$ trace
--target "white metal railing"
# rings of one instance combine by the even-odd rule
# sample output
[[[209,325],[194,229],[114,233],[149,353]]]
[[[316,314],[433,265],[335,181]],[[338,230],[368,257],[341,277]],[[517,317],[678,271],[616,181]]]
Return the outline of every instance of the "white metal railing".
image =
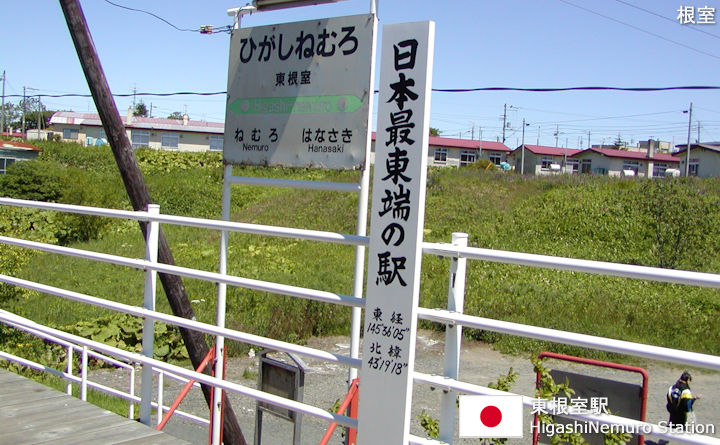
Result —
[[[450,258],[451,262],[447,309],[418,308],[418,318],[447,325],[444,376],[433,376],[415,372],[414,382],[444,388],[440,441],[411,436],[410,442],[420,444],[452,443],[456,411],[455,398],[458,393],[477,394],[494,394],[496,390],[457,381],[462,327],[473,328],[677,363],[720,371],[720,357],[643,344],[478,317],[463,314],[465,278],[465,264],[467,259],[555,269],[714,288],[720,287],[720,275],[512,252],[467,247],[467,234],[453,234],[453,244],[423,243],[423,253]],[[5,311],[0,311],[0,321],[15,327],[54,338],[63,345],[72,344],[71,350],[82,350],[85,362],[92,350],[133,363],[138,363],[163,374],[200,382],[353,428],[357,428],[357,420],[327,412],[321,409],[155,360],[150,356],[132,353],[46,327]],[[130,258],[0,236],[0,243],[139,269],[149,274],[166,273],[218,283],[358,308],[364,307],[364,299],[328,292],[158,263],[146,251],[146,259]],[[283,342],[158,312],[152,308],[132,306],[0,274],[1,282],[143,318],[150,321],[158,321],[241,342],[343,364],[351,368],[360,368],[362,363],[359,359]],[[157,210],[135,212],[0,198],[0,204],[149,222],[171,224],[359,246],[368,245],[368,237],[310,230],[274,227],[158,214]],[[662,433],[655,424],[652,435],[683,443],[704,444],[720,444],[720,440],[705,436]],[[634,425],[639,421],[604,415],[585,415],[578,418],[605,423]],[[157,403],[126,393],[123,398],[165,410],[160,393]],[[54,371],[81,385],[81,391],[92,384],[67,372]],[[24,359],[17,358],[18,362],[37,367]],[[525,404],[532,404],[532,398],[525,397]]]
[[[217,387],[275,405],[352,428],[357,428],[357,420],[344,416],[327,412],[323,409],[281,397],[194,371],[190,370],[139,354],[130,352],[42,325],[4,310],[0,310],[0,321],[12,327],[20,329],[29,328],[51,335],[63,340],[87,347],[105,354],[128,361],[150,366],[189,379],[195,380],[199,383]]]
[[[157,245],[157,223],[165,223],[220,230],[285,237],[357,246],[367,245],[367,237],[326,232],[165,215],[160,215],[157,206],[149,206],[148,211],[135,212],[4,198],[0,198],[0,204],[46,210],[51,210],[96,216],[131,219],[150,223],[145,259],[132,258],[0,236],[0,243],[143,270],[146,274],[144,307],[123,304],[64,289],[0,274],[1,282],[143,318],[145,325],[144,333],[153,331],[151,323],[158,321],[224,338],[240,341],[260,347],[297,354],[346,365],[353,370],[362,366],[359,359],[292,344],[154,311],[154,274],[160,272],[261,291],[360,308],[364,305],[364,300],[335,293],[239,277],[158,263],[156,255]],[[256,399],[353,428],[357,428],[357,420],[335,414],[328,413],[324,410],[215,378],[164,363],[152,359],[152,335],[143,335],[143,355],[130,353],[40,325],[5,311],[0,311],[0,321],[12,326],[46,336],[53,336],[57,341],[81,344],[84,350],[93,349],[143,366],[144,374],[152,370],[161,373],[159,379],[165,374],[188,379],[252,397]],[[141,403],[141,420],[149,424],[150,407],[164,409],[161,392],[156,403],[152,401],[151,387],[143,383],[140,398],[130,394],[124,398]],[[205,420],[183,413],[187,417],[209,423]],[[83,398],[86,385],[80,381]],[[143,382],[152,382],[151,378],[143,378]],[[81,369],[87,370],[86,359]],[[32,367],[29,361],[17,358]]]
[[[430,375],[418,372],[414,372],[414,381],[444,389],[440,427],[441,443],[452,444],[457,409],[455,400],[458,393],[471,394],[509,394],[489,388],[458,381],[457,376],[462,327],[479,329],[506,334],[669,362],[715,370],[720,370],[720,357],[716,356],[620,340],[467,315],[462,313],[463,309],[466,266],[466,259],[496,262],[646,280],[713,288],[720,287],[720,275],[569,258],[467,247],[467,233],[453,233],[453,245],[438,243],[423,243],[423,253],[447,257],[451,259],[447,309],[418,308],[418,318],[446,325],[445,366],[443,375]],[[670,432],[657,425],[617,416],[588,414],[567,416],[574,419],[635,427],[640,431],[651,431],[650,435],[680,443],[720,445],[720,439],[697,434],[679,434]],[[523,396],[524,405],[532,406],[534,398]],[[426,443],[422,439],[411,443]]]

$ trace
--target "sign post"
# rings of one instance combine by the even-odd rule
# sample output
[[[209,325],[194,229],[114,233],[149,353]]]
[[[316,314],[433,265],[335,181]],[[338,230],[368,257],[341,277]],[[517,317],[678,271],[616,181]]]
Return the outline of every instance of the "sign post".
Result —
[[[358,444],[408,444],[418,304],[424,219],[431,80],[434,39],[434,22],[419,22],[384,26],[383,32],[375,163],[368,261],[367,291],[364,324],[363,362],[360,379]]]

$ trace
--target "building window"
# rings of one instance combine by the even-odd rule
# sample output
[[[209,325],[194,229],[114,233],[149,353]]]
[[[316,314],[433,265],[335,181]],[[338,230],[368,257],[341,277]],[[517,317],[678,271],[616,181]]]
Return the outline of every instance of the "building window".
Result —
[[[8,158],[0,158],[0,174],[5,174],[8,167],[14,163],[16,159]]]
[[[653,168],[653,174],[652,172],[653,177],[661,177],[665,175],[665,171],[667,170],[668,166],[667,164],[661,163],[654,163]]]
[[[149,131],[143,130],[131,130],[131,136],[132,148],[136,149],[140,147],[149,147],[150,134]]]
[[[63,130],[63,139],[72,140],[78,140],[79,134],[79,130],[77,129],[65,128]]]
[[[476,152],[472,151],[461,151],[460,156],[460,167],[465,166],[473,163],[477,161],[477,156]]]
[[[502,157],[501,153],[497,152],[491,152],[488,157],[489,161],[496,165],[497,166],[499,166],[502,161]]]
[[[579,170],[578,168],[579,166],[579,161],[576,159],[568,159],[566,165],[566,173],[571,174],[578,174]]]
[[[447,148],[435,148],[434,153],[434,164],[444,165],[447,161],[447,152],[448,154]]]
[[[163,133],[161,136],[161,147],[164,149],[178,149],[179,143],[179,135],[176,133]]]
[[[695,158],[691,158],[689,164],[689,173],[688,171],[689,176],[698,176],[699,168],[699,159]]]
[[[209,150],[212,151],[223,151],[224,136],[220,135],[210,135],[209,138]]]
[[[639,161],[624,161],[623,166],[623,170],[632,170],[637,176],[640,166],[640,165]]]
[[[553,162],[553,158],[551,157],[542,157],[541,160],[541,169],[545,170],[549,170],[550,168],[550,166]]]
[[[591,162],[593,162],[589,159],[585,159],[581,161],[581,167],[580,172],[583,174],[590,174],[592,171]]]

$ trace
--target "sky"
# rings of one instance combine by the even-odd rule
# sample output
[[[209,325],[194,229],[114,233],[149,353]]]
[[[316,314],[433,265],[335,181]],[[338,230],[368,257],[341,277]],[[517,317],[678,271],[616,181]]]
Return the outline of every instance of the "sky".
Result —
[[[589,86],[636,88],[641,87],[720,86],[720,24],[699,24],[700,7],[718,8],[717,14],[705,19],[720,22],[720,1],[714,0],[431,0],[378,0],[379,38],[384,24],[432,20],[436,25],[433,89],[465,89],[495,87],[528,88],[559,88]],[[631,144],[652,138],[679,144],[687,142],[689,105],[692,101],[692,142],[697,139],[698,123],[701,142],[720,141],[720,90],[681,90],[650,92],[592,91],[545,92],[485,91],[432,94],[430,124],[447,137],[495,141],[502,137],[503,115],[506,111],[505,145],[514,148],[521,144],[523,119],[526,123],[525,143],[585,149],[589,142],[610,144],[619,138]],[[80,0],[111,90],[115,94],[189,92],[221,92],[227,90],[229,39],[227,32],[205,35],[195,32],[201,25],[226,26],[233,22],[226,10],[244,5],[248,0],[111,0],[117,4],[150,12],[179,28],[194,31],[181,31],[150,15],[119,8],[104,0]],[[1,0],[3,23],[0,33],[0,70],[6,71],[6,101],[18,102],[25,86],[28,94],[90,94],[58,1],[48,0]],[[371,0],[345,0],[338,3],[259,13],[243,17],[241,27],[368,13]],[[165,117],[175,111],[187,112],[191,119],[222,122],[225,115],[225,95],[210,96],[136,97],[152,109],[153,117]],[[91,98],[41,98],[48,109],[96,112]],[[693,8],[696,23],[680,24],[678,8]],[[116,103],[122,115],[133,102],[133,97],[116,97]]]

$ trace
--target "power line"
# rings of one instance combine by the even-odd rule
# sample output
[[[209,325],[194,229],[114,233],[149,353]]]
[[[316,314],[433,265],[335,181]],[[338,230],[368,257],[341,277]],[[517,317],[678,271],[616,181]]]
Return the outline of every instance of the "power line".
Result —
[[[636,26],[595,11],[573,3],[567,0],[558,0],[561,2],[574,7],[615,22],[663,40],[685,48],[720,60],[720,56],[706,52],[685,44],[667,38],[663,36],[646,30]]]
[[[616,91],[639,92],[650,92],[680,90],[720,90],[720,86],[700,86],[643,87],[618,87],[594,86],[547,88],[494,87],[465,88],[449,89],[433,88],[432,92],[453,93],[473,92],[488,91],[509,91],[532,92],[552,92],[575,91]],[[193,95],[202,96],[225,95],[228,91],[208,92],[200,92],[182,91],[180,92],[159,93],[149,92],[126,93],[112,94],[116,97],[148,96],[167,97],[174,96]],[[26,97],[48,97],[52,98],[73,97],[91,97],[91,94],[71,93],[63,94],[39,94],[29,95]],[[14,94],[5,97],[22,97],[22,95]]]
[[[181,28],[177,26],[165,19],[151,12],[144,10],[133,8],[115,3],[109,0],[103,0],[107,3],[116,7],[124,9],[131,11],[143,13],[151,16],[165,23],[175,29],[182,32],[195,32],[205,34],[213,34],[221,32],[227,32],[232,29],[232,25],[223,26],[217,27],[209,27],[207,32],[200,29],[195,29]]]
[[[581,87],[542,88],[495,87],[470,88],[466,89],[439,89],[433,88],[432,92],[449,92],[453,93],[458,92],[493,91],[510,91],[533,92],[551,92],[574,91],[617,91],[640,92],[666,91],[675,90],[715,90],[720,89],[720,86],[686,86],[664,87],[618,87],[596,86],[583,86]]]

